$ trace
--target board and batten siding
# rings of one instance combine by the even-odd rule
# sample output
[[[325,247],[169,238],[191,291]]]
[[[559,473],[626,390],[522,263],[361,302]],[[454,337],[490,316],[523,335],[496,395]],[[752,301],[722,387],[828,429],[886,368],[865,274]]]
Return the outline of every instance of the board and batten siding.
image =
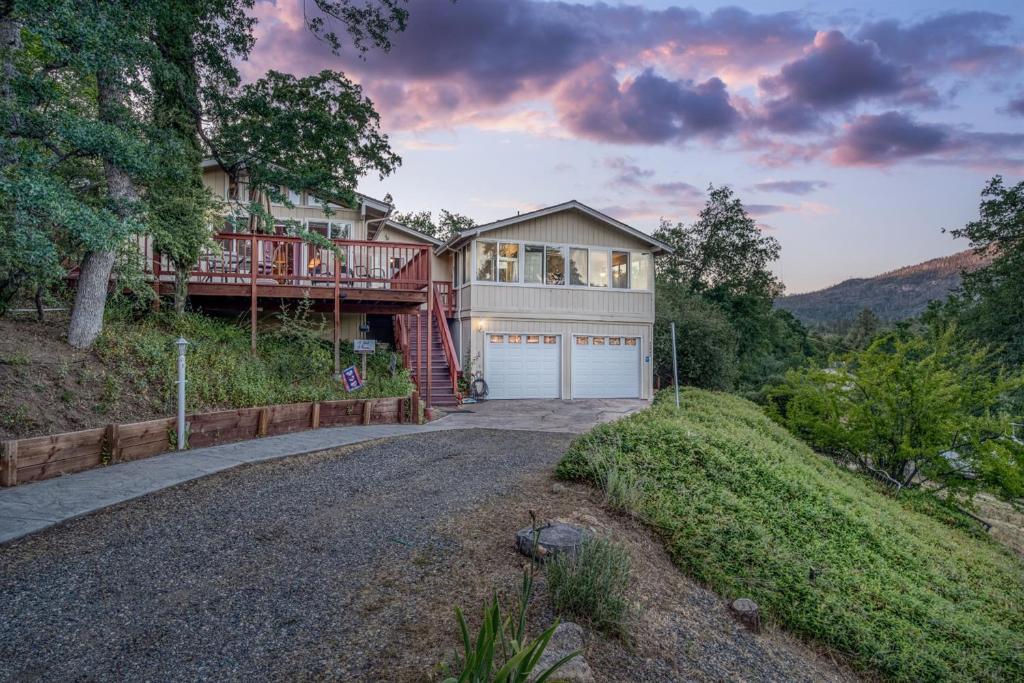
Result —
[[[603,288],[583,288],[475,283],[469,287],[471,293],[463,299],[463,308],[469,309],[474,317],[531,314],[538,317],[554,316],[561,320],[573,319],[582,320],[604,320],[654,322],[654,293],[648,291],[618,290]]]
[[[598,246],[637,250],[642,250],[651,248],[646,243],[620,230],[614,229],[590,216],[574,210],[567,210],[544,216],[483,233],[478,239],[487,240],[528,241],[543,243],[559,243],[580,246]]]

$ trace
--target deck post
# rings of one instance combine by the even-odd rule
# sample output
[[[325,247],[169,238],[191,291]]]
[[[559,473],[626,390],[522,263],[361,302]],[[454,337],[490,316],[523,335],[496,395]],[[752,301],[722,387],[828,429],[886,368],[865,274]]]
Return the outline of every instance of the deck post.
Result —
[[[433,287],[431,267],[431,254],[428,246],[426,251],[420,253],[426,257],[427,271],[427,316],[426,345],[427,349],[426,364],[426,388],[425,393],[427,408],[432,407],[431,380],[432,335],[433,311]]]
[[[334,272],[334,310],[333,343],[334,371],[335,377],[339,377],[341,373],[340,362],[340,344],[341,322],[340,278],[340,259],[336,254]]]
[[[159,311],[160,307],[160,282],[162,273],[161,258],[159,253],[154,247],[152,255],[152,263],[151,268],[153,275],[153,286],[155,298],[152,305],[152,310]]]
[[[254,232],[250,237],[251,245],[250,272],[250,307],[251,329],[251,352],[255,354],[257,346],[257,290],[256,286],[257,282],[257,240]]]

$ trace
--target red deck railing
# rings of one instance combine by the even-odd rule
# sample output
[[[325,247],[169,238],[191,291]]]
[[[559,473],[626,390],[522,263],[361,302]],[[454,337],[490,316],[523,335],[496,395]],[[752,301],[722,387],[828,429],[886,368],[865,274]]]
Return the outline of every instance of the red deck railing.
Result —
[[[351,240],[333,240],[334,249],[321,247],[292,236],[241,233],[219,233],[214,237],[215,246],[204,251],[188,275],[191,283],[232,284],[249,284],[254,274],[258,284],[267,284],[334,287],[336,274],[342,288],[381,288],[411,290],[425,290],[429,282],[429,245]],[[153,252],[147,236],[143,245],[146,255],[147,272],[156,279],[170,278],[175,272],[174,266],[167,257]]]
[[[447,280],[444,281],[434,280],[434,289],[435,297],[440,300],[442,312],[446,318],[453,318],[457,305],[457,292]]]
[[[445,311],[442,306],[438,283],[435,283],[433,302],[435,319],[440,332],[440,342],[448,365],[452,389],[458,397],[458,378],[462,372],[461,366],[446,319]]]

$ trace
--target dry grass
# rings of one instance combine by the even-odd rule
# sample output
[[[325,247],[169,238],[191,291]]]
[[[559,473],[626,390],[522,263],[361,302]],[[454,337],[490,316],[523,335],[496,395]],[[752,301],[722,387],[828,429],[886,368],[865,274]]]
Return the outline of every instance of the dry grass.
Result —
[[[648,531],[628,517],[605,511],[601,495],[586,486],[569,485],[556,494],[550,474],[524,479],[505,495],[468,513],[447,519],[436,530],[439,535],[455,542],[449,555],[411,551],[410,560],[416,571],[397,565],[378,577],[378,589],[356,597],[355,604],[369,616],[401,601],[401,619],[389,627],[396,641],[407,644],[397,652],[382,652],[378,671],[388,670],[391,681],[424,681],[441,679],[441,664],[453,661],[458,644],[453,608],[460,605],[471,619],[478,619],[481,606],[496,592],[509,605],[515,598],[525,558],[514,549],[514,531],[529,525],[529,510],[535,510],[539,519],[558,519],[590,527],[598,537],[613,538],[628,548],[633,558],[631,588],[628,597],[633,606],[628,640],[589,631],[585,655],[599,681],[753,680],[822,681],[855,680],[848,671],[777,630],[754,637],[736,624],[721,598],[689,581],[674,567],[663,548]],[[535,635],[555,618],[546,582],[540,573],[529,615],[528,635]]]
[[[992,525],[991,536],[1024,557],[1024,513],[1015,509],[1010,504],[996,499],[986,494],[981,494],[975,497],[974,502],[977,507],[977,515]]]

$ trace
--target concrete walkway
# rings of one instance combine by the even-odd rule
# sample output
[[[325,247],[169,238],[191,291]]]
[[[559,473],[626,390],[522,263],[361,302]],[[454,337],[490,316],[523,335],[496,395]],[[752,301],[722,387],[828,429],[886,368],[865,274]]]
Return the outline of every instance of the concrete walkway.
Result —
[[[191,480],[241,465],[329,449],[377,439],[446,430],[475,428],[580,433],[587,431],[596,424],[618,418],[646,407],[647,402],[619,400],[570,401],[492,401],[471,405],[426,425],[403,425],[395,424],[325,428],[162,455],[0,490],[0,544],[46,528],[69,519]]]

